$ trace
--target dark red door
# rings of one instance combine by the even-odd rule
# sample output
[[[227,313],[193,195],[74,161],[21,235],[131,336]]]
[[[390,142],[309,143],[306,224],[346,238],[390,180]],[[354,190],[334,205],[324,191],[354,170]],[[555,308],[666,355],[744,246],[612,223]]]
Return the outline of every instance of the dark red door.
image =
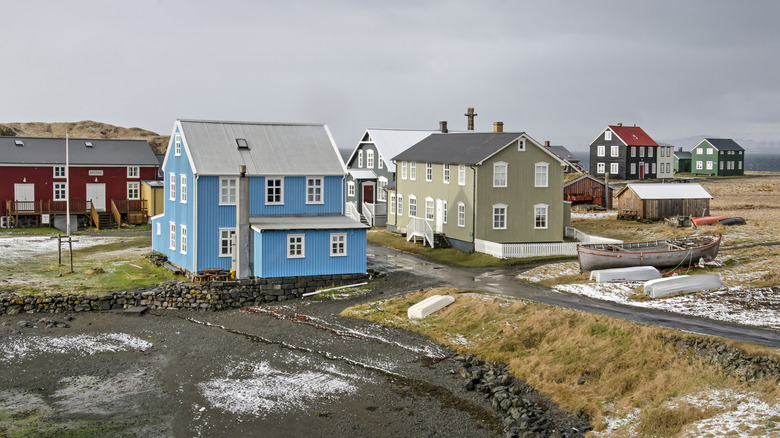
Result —
[[[363,188],[363,201],[364,203],[373,204],[374,202],[374,186],[372,185],[364,185]]]
[[[639,164],[639,179],[644,179],[644,168],[645,170],[644,164],[645,163],[641,162]]]

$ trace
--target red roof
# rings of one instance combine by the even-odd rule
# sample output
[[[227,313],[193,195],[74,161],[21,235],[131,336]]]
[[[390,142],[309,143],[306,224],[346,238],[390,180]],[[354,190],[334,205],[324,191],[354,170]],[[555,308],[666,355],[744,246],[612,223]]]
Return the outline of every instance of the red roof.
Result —
[[[658,144],[646,133],[639,127],[633,126],[624,126],[610,125],[609,127],[627,146],[658,146]]]

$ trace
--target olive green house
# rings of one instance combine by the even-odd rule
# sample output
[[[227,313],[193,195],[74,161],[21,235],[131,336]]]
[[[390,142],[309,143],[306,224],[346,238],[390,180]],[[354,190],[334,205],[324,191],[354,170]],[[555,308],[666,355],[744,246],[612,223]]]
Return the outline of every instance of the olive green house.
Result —
[[[564,229],[570,223],[570,204],[563,202],[563,176],[566,163],[525,133],[502,132],[499,125],[497,132],[481,133],[434,133],[393,158],[396,164],[396,184],[389,188],[387,227],[390,231],[406,234],[408,238],[420,236],[426,244],[433,246],[438,236],[443,236],[450,245],[467,252],[479,251],[500,257],[518,257],[510,248],[519,244],[559,243],[563,241]]]
[[[726,176],[744,175],[744,149],[732,139],[706,138],[691,150],[691,173],[698,174]]]

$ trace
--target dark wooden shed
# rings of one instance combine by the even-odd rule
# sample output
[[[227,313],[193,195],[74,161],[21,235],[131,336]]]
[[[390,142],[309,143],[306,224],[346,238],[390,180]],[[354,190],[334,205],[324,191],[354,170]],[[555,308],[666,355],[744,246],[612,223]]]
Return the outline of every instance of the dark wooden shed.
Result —
[[[564,200],[572,202],[572,205],[578,205],[585,204],[596,205],[608,208],[607,202],[613,195],[614,188],[606,186],[605,182],[598,179],[590,175],[584,175],[564,185]]]
[[[698,183],[672,183],[668,184],[656,183],[647,183],[643,184],[628,184],[616,194],[617,202],[618,218],[645,220],[659,220],[676,216],[690,216],[695,217],[709,215],[711,195]]]

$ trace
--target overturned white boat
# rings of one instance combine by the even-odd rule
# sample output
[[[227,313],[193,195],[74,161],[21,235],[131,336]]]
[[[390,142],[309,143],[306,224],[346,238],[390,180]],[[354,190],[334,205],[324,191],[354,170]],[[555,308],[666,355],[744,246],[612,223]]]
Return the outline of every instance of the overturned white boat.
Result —
[[[598,282],[618,282],[645,281],[662,278],[662,276],[659,270],[652,266],[634,266],[636,267],[617,268],[597,270],[591,271],[590,276],[590,280],[594,280]]]
[[[447,295],[433,295],[416,304],[412,305],[408,310],[407,314],[409,319],[422,319],[431,314],[449,305],[455,301],[454,297]]]
[[[720,278],[711,274],[702,274],[698,275],[683,275],[647,281],[644,285],[644,292],[652,298],[656,298],[674,295],[690,293],[702,291],[719,289],[724,286]]]

